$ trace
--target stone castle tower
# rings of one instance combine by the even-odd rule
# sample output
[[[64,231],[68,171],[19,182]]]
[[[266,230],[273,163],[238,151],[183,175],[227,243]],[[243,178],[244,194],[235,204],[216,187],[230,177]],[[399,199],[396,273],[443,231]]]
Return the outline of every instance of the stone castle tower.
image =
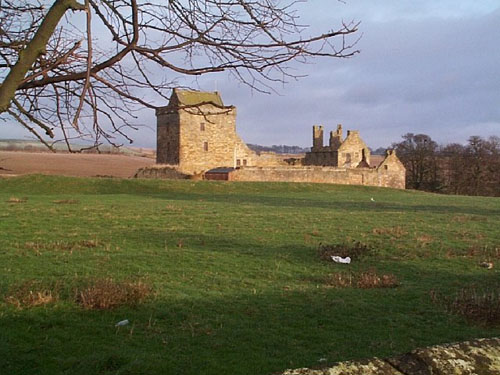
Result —
[[[168,105],[157,110],[157,163],[173,165],[181,172],[189,174],[194,174],[220,167],[234,167],[238,165],[252,165],[254,154],[239,137],[236,132],[236,108],[232,106],[225,106],[218,92],[203,92],[191,90],[174,89]]]
[[[313,125],[313,146],[310,152],[306,153],[304,161],[304,165],[330,166],[334,167],[345,168],[365,167],[369,165],[370,161],[370,150],[363,140],[360,138],[359,131],[351,130],[347,130],[347,137],[343,140],[342,125],[338,124],[336,131],[330,131],[329,146],[324,146],[323,141],[323,126]]]

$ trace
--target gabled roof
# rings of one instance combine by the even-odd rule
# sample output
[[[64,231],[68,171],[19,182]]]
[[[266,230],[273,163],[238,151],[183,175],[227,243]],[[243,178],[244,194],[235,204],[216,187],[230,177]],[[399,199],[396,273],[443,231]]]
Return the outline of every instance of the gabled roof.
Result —
[[[191,90],[178,89],[174,89],[173,93],[173,97],[176,96],[178,101],[178,104],[186,106],[195,106],[203,104],[213,104],[219,107],[224,107],[223,102],[218,92],[207,92]]]

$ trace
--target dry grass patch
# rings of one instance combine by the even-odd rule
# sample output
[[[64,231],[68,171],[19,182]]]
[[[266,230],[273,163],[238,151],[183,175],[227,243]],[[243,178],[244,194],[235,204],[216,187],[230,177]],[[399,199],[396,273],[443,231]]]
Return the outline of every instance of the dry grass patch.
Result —
[[[338,273],[333,273],[326,276],[324,280],[324,285],[328,287],[339,288],[343,288],[352,287],[355,285],[353,273],[347,272],[336,272]]]
[[[15,197],[11,197],[5,202],[10,203],[23,203],[27,201],[27,198],[19,198]]]
[[[471,256],[476,256],[481,257],[485,260],[487,260],[500,259],[500,246],[491,246],[485,245],[483,246],[472,246],[468,248],[468,254],[471,254]]]
[[[81,288],[75,290],[75,300],[82,308],[89,310],[107,310],[123,306],[135,306],[144,301],[152,293],[152,288],[143,282],[119,281],[115,281],[112,279],[100,279],[92,282],[85,287]]]
[[[318,250],[318,254],[321,259],[330,262],[332,261],[331,256],[350,257],[352,261],[365,256],[373,254],[376,251],[370,246],[357,241],[355,241],[349,244],[345,243],[341,244],[319,244]]]
[[[18,285],[12,286],[9,290],[6,297],[4,299],[7,303],[15,306],[19,309],[23,309],[53,303],[59,300],[59,284],[49,285],[43,285],[41,282],[30,280]]]
[[[483,261],[491,262],[496,259],[500,259],[500,246],[495,246],[485,245],[481,246],[477,245],[475,246],[471,246],[466,249],[449,249],[446,253],[447,258],[462,257],[479,258]]]
[[[433,237],[427,234],[423,234],[416,237],[416,241],[422,246],[426,246],[434,241]]]
[[[362,289],[381,288],[391,288],[396,287],[400,284],[395,275],[391,274],[386,274],[378,275],[376,271],[370,270],[360,274],[357,280],[357,287]]]
[[[328,275],[325,279],[325,285],[331,287],[340,288],[353,287],[362,289],[385,288],[393,288],[399,286],[399,282],[396,276],[392,274],[378,274],[376,270],[371,269],[371,270],[357,274],[350,272],[339,272]]]
[[[183,211],[182,208],[179,207],[172,204],[167,204],[164,208],[165,211],[170,212],[181,212]]]
[[[100,247],[102,247],[107,250],[111,248],[110,244],[104,243],[96,239],[91,240],[69,241],[58,241],[48,242],[32,241],[26,242],[21,246],[25,249],[35,251],[38,255],[42,251],[52,250],[59,251],[67,251],[71,253],[74,251],[85,249],[90,249]]]
[[[452,217],[451,220],[453,222],[463,223],[471,221],[485,221],[489,220],[485,217],[474,215],[456,215]]]
[[[57,200],[53,201],[53,203],[58,204],[76,204],[80,202],[78,200],[70,199],[66,199],[64,200]]]
[[[393,237],[399,238],[409,233],[403,229],[403,228],[399,226],[394,226],[396,227],[386,227],[374,228],[372,229],[372,233],[376,235],[387,235]]]
[[[490,325],[500,325],[500,288],[485,290],[478,290],[473,287],[471,288],[464,288],[453,296],[445,296],[432,290],[430,296],[433,302],[442,305],[449,313],[463,316],[468,320]]]

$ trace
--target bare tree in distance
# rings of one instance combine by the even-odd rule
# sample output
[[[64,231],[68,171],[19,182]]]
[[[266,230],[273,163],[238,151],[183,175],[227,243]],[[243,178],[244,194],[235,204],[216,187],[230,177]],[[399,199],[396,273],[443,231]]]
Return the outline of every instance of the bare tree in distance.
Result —
[[[391,147],[396,149],[398,155],[406,168],[407,188],[450,194],[500,196],[500,137],[492,136],[486,139],[479,136],[470,136],[466,145],[455,143],[440,146],[427,135],[408,133],[402,136],[403,141],[399,143],[393,143]]]
[[[471,136],[466,146],[459,147],[452,145],[444,149],[442,153],[446,161],[446,175],[451,192],[458,194],[475,195],[496,196],[500,196],[500,137],[491,136],[487,139],[477,136]]]
[[[104,141],[116,146],[119,135],[132,142],[126,131],[134,128],[134,110],[145,107],[153,109],[159,107],[145,97],[153,93],[165,101],[174,87],[188,87],[181,78],[228,71],[239,81],[260,92],[271,92],[275,84],[299,77],[289,69],[291,61],[306,62],[315,57],[338,58],[350,57],[359,52],[355,48],[358,23],[342,23],[334,29],[318,35],[306,35],[307,27],[299,23],[297,5],[303,1],[289,0],[246,1],[241,0],[0,0],[0,113],[2,119],[15,122],[29,131],[50,149],[58,133],[64,139],[69,150],[72,137],[91,137],[96,147]]]
[[[402,136],[403,141],[398,143],[393,143],[391,147],[397,151],[397,154],[406,168],[406,184],[408,188],[419,190],[438,191],[440,187],[437,158],[438,144],[425,134],[418,134],[408,133]]]

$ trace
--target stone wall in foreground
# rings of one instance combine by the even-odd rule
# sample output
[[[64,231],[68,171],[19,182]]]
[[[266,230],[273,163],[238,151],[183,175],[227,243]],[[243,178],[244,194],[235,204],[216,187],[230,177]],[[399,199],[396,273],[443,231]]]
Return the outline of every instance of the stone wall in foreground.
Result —
[[[341,362],[331,367],[320,369],[310,369],[304,368],[285,371],[282,375],[453,375],[500,375],[500,338],[491,338],[489,339],[479,339],[461,343],[435,346],[429,348],[417,349],[404,355],[387,359],[381,359],[375,358],[370,360]]]

